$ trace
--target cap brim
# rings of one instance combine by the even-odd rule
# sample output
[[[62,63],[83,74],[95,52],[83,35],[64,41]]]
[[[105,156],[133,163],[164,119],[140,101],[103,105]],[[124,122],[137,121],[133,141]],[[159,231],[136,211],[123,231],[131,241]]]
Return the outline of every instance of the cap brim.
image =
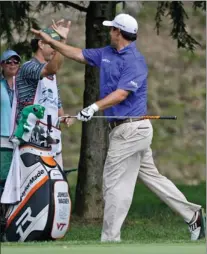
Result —
[[[12,57],[16,57],[20,59],[18,60],[21,60],[21,57],[17,54],[12,54],[8,56],[7,57],[0,60],[1,64],[4,60],[5,61]]]
[[[18,55],[13,55],[10,57],[18,57],[19,59],[20,61],[21,59],[22,58]]]
[[[103,21],[102,25],[103,24],[105,26],[111,27],[114,26],[113,21]]]

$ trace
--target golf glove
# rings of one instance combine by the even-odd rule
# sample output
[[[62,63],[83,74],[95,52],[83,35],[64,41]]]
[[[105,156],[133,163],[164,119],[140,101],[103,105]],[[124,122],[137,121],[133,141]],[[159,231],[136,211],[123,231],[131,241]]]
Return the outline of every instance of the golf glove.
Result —
[[[96,105],[95,103],[91,105],[86,108],[83,109],[78,113],[77,118],[78,120],[83,121],[89,121],[91,119],[95,112],[97,112],[99,110],[99,106],[98,108],[97,103]]]

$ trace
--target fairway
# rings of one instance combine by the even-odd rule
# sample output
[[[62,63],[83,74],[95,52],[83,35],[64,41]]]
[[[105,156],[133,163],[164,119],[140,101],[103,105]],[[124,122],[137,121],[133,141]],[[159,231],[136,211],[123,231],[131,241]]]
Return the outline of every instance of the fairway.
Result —
[[[176,244],[144,244],[117,244],[83,245],[65,245],[68,243],[63,243],[62,246],[53,246],[48,247],[44,246],[18,246],[2,246],[1,253],[4,254],[34,254],[38,253],[43,254],[41,253],[48,254],[84,254],[115,254],[138,254],[136,253],[145,254],[187,254],[196,254],[194,253],[205,254],[205,243],[197,244],[190,243]]]

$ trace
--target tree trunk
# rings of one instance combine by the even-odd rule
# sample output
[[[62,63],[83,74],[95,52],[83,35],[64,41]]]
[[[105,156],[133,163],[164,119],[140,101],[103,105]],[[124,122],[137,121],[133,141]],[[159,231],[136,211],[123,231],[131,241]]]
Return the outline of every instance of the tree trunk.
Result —
[[[82,131],[81,148],[78,172],[78,180],[76,189],[75,208],[75,213],[80,216],[88,219],[101,218],[103,214],[102,183],[102,174],[108,146],[108,130],[106,120],[100,119],[92,119],[92,120],[82,125]],[[96,48],[103,47],[109,44],[109,30],[104,28],[102,24],[103,20],[109,20],[114,19],[116,3],[114,2],[90,2],[87,13],[86,20],[86,48]],[[99,99],[99,72],[98,68],[87,66],[86,65],[85,72],[84,106],[85,108]],[[98,112],[98,115],[102,115],[102,112]]]

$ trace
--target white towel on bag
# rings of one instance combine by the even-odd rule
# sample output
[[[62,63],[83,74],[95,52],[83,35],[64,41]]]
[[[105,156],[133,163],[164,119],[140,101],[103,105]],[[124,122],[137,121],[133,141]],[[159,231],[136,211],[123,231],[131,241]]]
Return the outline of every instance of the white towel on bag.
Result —
[[[16,203],[20,201],[20,193],[21,181],[20,160],[19,145],[14,143],[13,144],[14,148],[13,152],[13,156],[9,172],[6,181],[3,193],[1,199],[1,203],[8,204],[12,204]],[[10,137],[11,137],[15,129],[16,125],[16,121],[17,103],[17,97],[16,90],[15,77],[13,77],[13,85],[14,93],[12,107],[12,111],[10,129]]]

